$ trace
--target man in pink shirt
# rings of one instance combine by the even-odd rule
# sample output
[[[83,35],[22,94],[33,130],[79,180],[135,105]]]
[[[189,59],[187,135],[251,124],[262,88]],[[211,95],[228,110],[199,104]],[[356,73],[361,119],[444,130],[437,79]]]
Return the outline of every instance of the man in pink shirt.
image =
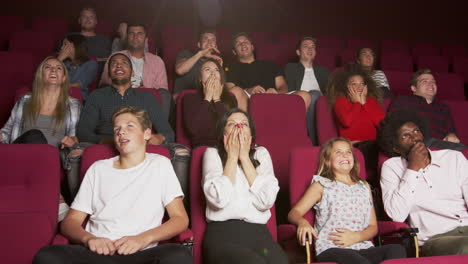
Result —
[[[161,96],[163,110],[167,119],[168,117],[172,98],[168,90],[168,83],[165,65],[162,59],[158,56],[144,50],[147,39],[147,30],[145,24],[128,24],[127,29],[127,40],[128,48],[129,49],[117,52],[127,55],[131,60],[134,73],[131,78],[132,88],[151,88],[158,89]],[[100,87],[111,85],[111,81],[108,72],[108,62],[106,62],[101,78]]]
[[[398,110],[391,113],[381,122],[378,134],[379,146],[386,155],[393,157],[384,162],[381,172],[381,183],[384,206],[387,213],[394,221],[402,222],[407,221],[411,227],[419,228],[418,241],[422,245],[421,254],[425,256],[463,254],[468,254],[468,162],[461,152],[450,150],[430,151],[424,143],[424,135],[428,135],[427,130],[427,122],[415,112],[407,110]]]

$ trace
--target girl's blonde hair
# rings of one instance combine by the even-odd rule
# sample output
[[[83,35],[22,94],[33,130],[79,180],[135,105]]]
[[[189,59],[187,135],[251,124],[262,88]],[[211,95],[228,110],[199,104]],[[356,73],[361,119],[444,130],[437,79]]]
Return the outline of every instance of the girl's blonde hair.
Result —
[[[55,123],[54,130],[55,131],[62,127],[65,119],[67,110],[66,108],[67,102],[69,98],[69,79],[67,70],[63,62],[52,56],[49,56],[42,61],[36,70],[32,88],[31,96],[30,100],[26,103],[24,111],[24,122],[30,122],[30,124],[34,124],[40,112],[42,106],[44,102],[43,101],[42,95],[46,86],[45,79],[44,81],[43,74],[44,70],[43,69],[46,62],[53,59],[57,61],[61,64],[65,78],[64,82],[60,86],[60,92],[55,109],[53,115]]]
[[[345,142],[349,144],[352,150],[352,144],[348,139],[340,137],[336,137],[329,140],[324,144],[322,146],[320,152],[319,159],[319,163],[317,175],[327,178],[333,181],[335,180],[335,176],[332,168],[330,160],[334,143],[339,142]],[[360,172],[359,164],[355,155],[354,151],[352,151],[353,161],[354,159],[354,164],[350,172],[350,176],[353,182],[357,182],[361,180],[359,177],[359,170]]]

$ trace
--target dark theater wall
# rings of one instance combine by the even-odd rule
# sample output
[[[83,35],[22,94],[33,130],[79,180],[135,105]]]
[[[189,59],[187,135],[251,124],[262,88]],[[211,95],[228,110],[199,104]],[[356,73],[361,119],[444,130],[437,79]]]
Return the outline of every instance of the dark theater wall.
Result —
[[[210,3],[214,3],[221,11],[208,20],[211,24],[218,16],[220,20],[218,25],[230,28],[236,31],[260,30],[273,31],[286,31],[291,30],[318,35],[336,35],[344,37],[362,37],[380,39],[402,39],[428,41],[468,43],[467,25],[468,1],[458,1],[452,0],[442,1],[398,0],[391,1],[365,0],[329,0],[325,1],[313,0],[111,0],[81,0],[67,1],[45,0],[35,1],[18,0],[4,2],[0,14],[5,15],[46,16],[66,17],[75,23],[79,9],[84,5],[94,6],[97,10],[99,18],[117,22],[130,19],[138,19],[157,27],[167,24],[191,25],[195,28],[200,28],[200,20],[198,14],[198,8],[203,14],[210,11]]]

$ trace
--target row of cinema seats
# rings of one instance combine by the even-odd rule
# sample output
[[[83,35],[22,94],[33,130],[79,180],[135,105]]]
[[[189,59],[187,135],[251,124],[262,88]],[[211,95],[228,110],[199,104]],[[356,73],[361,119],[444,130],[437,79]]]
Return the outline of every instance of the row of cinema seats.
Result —
[[[0,179],[0,224],[3,229],[0,256],[2,263],[17,264],[31,263],[32,257],[41,247],[52,244],[68,244],[67,240],[58,233],[57,214],[60,178],[60,163],[57,149],[47,145],[0,145],[0,165],[4,171]],[[180,243],[193,248],[194,264],[202,264],[202,243],[206,225],[205,214],[205,201],[201,185],[202,157],[207,147],[198,147],[193,151],[190,174],[191,227],[168,242]],[[291,165],[289,172],[290,206],[297,202],[307,187],[316,168],[319,147],[298,147],[292,150],[289,158]],[[272,216],[267,225],[274,239],[281,243],[287,252],[294,254],[303,250],[295,243],[296,226],[288,225],[277,226],[275,216],[275,208],[271,208]],[[93,145],[84,151],[81,169],[82,178],[90,165],[97,160],[113,157],[118,153],[108,145]],[[414,263],[467,263],[468,255],[395,260],[386,261],[387,264]],[[379,235],[400,235],[400,229],[407,226],[403,223],[379,221]],[[149,146],[147,151],[169,157],[168,149],[158,146]],[[363,157],[359,150],[355,149],[359,161],[363,167]],[[313,224],[313,210],[305,216]],[[360,178],[367,179],[363,169],[360,174]]]

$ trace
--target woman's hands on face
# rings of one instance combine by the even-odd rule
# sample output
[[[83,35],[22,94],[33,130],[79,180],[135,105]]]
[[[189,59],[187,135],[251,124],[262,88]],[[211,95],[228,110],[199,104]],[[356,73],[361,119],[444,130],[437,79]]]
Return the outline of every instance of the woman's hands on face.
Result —
[[[251,142],[252,138],[251,135],[248,135],[244,132],[242,124],[237,124],[235,129],[239,129],[239,138],[240,148],[239,159],[249,159],[249,157]],[[240,126],[240,128],[236,127],[239,126]]]
[[[226,135],[225,133],[224,138],[224,145],[227,153],[228,159],[233,159],[238,160],[239,158],[240,150],[239,137],[240,129],[236,126],[231,129],[231,131]]]

